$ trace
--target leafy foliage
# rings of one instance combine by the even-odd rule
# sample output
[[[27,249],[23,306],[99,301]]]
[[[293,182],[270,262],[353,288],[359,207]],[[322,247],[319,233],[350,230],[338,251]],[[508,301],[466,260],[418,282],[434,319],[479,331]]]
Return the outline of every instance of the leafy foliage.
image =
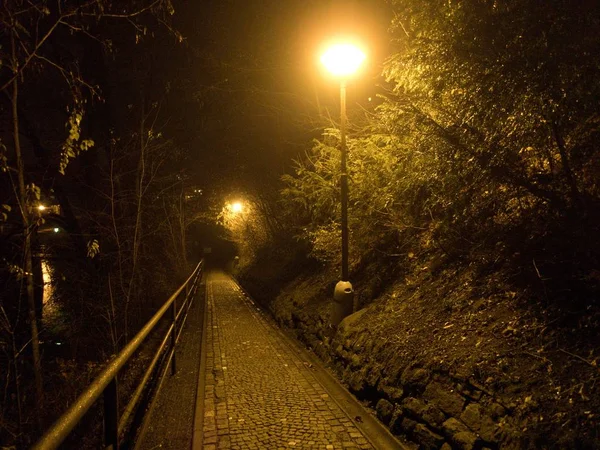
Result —
[[[349,138],[351,260],[356,264],[375,252],[404,258],[408,265],[412,257],[433,252],[451,260],[461,258],[477,264],[483,270],[499,269],[505,264],[527,284],[565,285],[586,289],[586,279],[600,259],[597,218],[600,195],[597,175],[600,161],[597,144],[600,130],[600,108],[596,100],[600,95],[600,64],[594,56],[600,49],[595,30],[600,24],[598,5],[590,1],[574,4],[561,0],[550,4],[524,0],[520,1],[431,2],[393,1],[395,16],[391,27],[394,49],[384,65],[383,74],[388,84],[382,103],[366,128]],[[312,243],[314,257],[336,263],[339,222],[337,181],[339,177],[336,131],[330,130],[296,166],[295,175],[284,177],[287,203],[305,212],[300,235]]]
[[[90,139],[81,139],[81,123],[84,113],[82,106],[80,101],[76,101],[75,106],[71,112],[67,121],[68,135],[62,147],[61,157],[58,170],[63,176],[70,160],[77,157],[80,153],[85,151],[94,146],[94,141]]]
[[[101,0],[81,1],[16,0],[2,3],[0,14],[0,129],[4,131],[0,145],[0,223],[2,255],[0,308],[5,318],[0,324],[0,344],[1,356],[0,375],[6,387],[0,418],[0,441],[28,448],[41,430],[35,430],[29,414],[48,415],[48,420],[62,408],[49,407],[52,401],[44,402],[42,375],[48,382],[51,363],[42,371],[37,327],[47,326],[40,319],[43,286],[42,259],[57,265],[53,285],[60,294],[59,305],[69,317],[69,346],[74,360],[78,342],[92,349],[82,359],[103,358],[103,352],[115,352],[154,309],[154,303],[178,282],[179,271],[185,264],[185,244],[178,247],[178,266],[166,267],[162,244],[153,243],[167,211],[149,204],[161,194],[172,191],[175,153],[172,143],[160,139],[157,104],[165,93],[145,81],[158,76],[130,68],[148,55],[147,42],[159,28],[181,41],[181,35],[170,28],[169,21],[174,9],[170,0],[150,0],[115,2]],[[119,87],[131,93],[130,78],[134,79],[136,99],[110,97]],[[129,59],[118,74],[112,72],[117,53]],[[36,397],[29,392],[32,373],[36,375]],[[113,173],[109,164],[122,163]],[[102,104],[105,99],[111,100],[110,108]],[[151,270],[139,270],[143,263]],[[41,327],[42,333],[53,332]]]
[[[597,132],[597,128],[581,134],[581,125],[596,117],[598,113],[594,100],[598,93],[598,84],[593,82],[600,68],[589,56],[598,50],[598,41],[590,35],[597,25],[597,14],[593,14],[593,8],[584,4],[574,8],[566,2],[557,2],[542,8],[537,2],[459,2],[423,8],[404,3],[400,6],[394,25],[397,34],[400,28],[405,36],[398,36],[403,48],[387,62],[384,73],[389,81],[394,83],[395,106],[390,111],[421,125],[421,131],[433,138],[440,138],[448,146],[470,158],[491,177],[523,188],[537,198],[548,203],[557,211],[577,203],[582,187],[575,178],[574,170],[584,168],[586,161],[579,150],[579,145],[590,146],[573,137]],[[577,29],[589,34],[583,40],[573,39],[572,35]]]
[[[87,247],[88,247],[87,252],[87,254],[88,258],[92,259],[97,256],[100,252],[100,247],[99,243],[97,239],[92,239],[94,240],[89,241]]]

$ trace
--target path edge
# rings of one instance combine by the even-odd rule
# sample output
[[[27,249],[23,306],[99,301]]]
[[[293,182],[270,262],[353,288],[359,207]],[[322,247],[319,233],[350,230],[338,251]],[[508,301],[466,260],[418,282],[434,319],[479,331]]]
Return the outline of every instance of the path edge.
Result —
[[[199,360],[198,381],[196,395],[196,402],[193,425],[191,447],[192,450],[201,450],[203,446],[204,404],[205,399],[206,363],[207,319],[208,321],[208,308],[209,304],[208,297],[208,290],[209,284],[208,275],[205,278],[205,291],[204,300],[202,333]]]

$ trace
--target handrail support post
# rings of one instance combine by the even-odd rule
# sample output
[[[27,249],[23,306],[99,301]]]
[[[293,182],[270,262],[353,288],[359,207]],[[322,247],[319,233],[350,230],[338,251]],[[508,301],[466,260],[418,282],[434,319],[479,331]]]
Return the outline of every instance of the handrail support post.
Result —
[[[117,379],[115,376],[105,388],[104,393],[104,445],[106,450],[118,450],[119,446],[118,439],[118,398]]]
[[[171,345],[172,359],[171,364],[171,375],[175,375],[176,371],[176,356],[175,351],[177,335],[177,298],[175,298],[172,304],[172,322],[173,324],[172,328]]]

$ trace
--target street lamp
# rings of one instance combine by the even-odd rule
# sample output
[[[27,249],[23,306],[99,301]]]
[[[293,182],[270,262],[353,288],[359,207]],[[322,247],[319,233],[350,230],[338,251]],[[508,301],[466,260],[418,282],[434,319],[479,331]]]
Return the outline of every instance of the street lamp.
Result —
[[[238,213],[242,211],[243,210],[243,206],[241,202],[236,202],[231,205],[231,208],[234,213]]]
[[[336,284],[334,295],[335,307],[331,319],[331,324],[337,326],[343,318],[353,312],[353,291],[352,286],[348,279],[348,191],[346,133],[346,83],[348,78],[356,72],[364,60],[366,56],[357,46],[346,43],[341,43],[330,46],[321,57],[321,61],[330,73],[340,79],[340,101],[341,119],[340,123],[341,143],[341,172],[340,176],[341,194],[342,264],[342,280]]]

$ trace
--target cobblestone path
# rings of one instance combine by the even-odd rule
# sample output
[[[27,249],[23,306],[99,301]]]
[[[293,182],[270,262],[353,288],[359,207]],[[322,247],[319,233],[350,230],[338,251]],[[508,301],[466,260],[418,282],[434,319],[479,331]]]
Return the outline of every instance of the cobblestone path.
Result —
[[[240,449],[288,449],[292,448],[329,449],[369,449],[374,448],[348,417],[329,396],[311,373],[310,365],[298,357],[282,339],[278,331],[271,326],[249,299],[245,297],[234,281],[224,273],[209,273],[207,284],[207,298],[208,310],[203,432],[203,446],[205,450],[221,448]]]

